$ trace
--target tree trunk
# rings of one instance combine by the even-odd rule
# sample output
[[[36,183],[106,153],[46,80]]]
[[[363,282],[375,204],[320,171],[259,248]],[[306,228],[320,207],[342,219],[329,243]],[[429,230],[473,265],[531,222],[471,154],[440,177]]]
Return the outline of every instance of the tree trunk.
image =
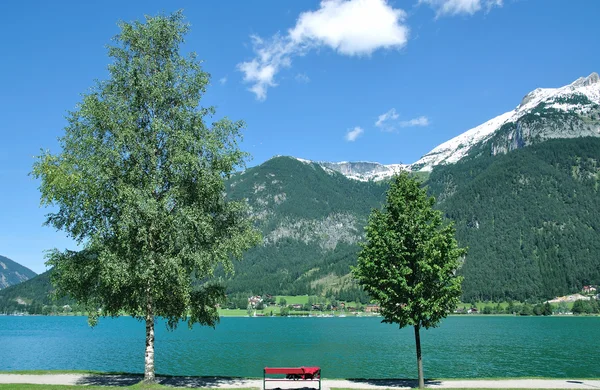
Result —
[[[417,360],[418,370],[418,374],[419,388],[422,389],[425,387],[423,373],[423,367],[421,350],[420,335],[420,327],[419,325],[415,325],[414,327],[416,347]]]
[[[155,382],[154,352],[154,343],[155,339],[154,330],[154,320],[152,300],[150,293],[148,293],[145,323],[146,321],[146,340],[145,359],[145,363],[144,382]]]

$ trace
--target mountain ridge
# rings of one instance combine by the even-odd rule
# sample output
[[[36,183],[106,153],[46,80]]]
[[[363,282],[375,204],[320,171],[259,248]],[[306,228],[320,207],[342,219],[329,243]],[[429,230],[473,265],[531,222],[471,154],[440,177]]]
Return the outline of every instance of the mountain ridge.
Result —
[[[299,161],[309,164],[315,164],[342,174],[351,179],[363,181],[375,180],[373,181],[385,180],[402,170],[428,172],[438,165],[453,164],[468,156],[474,150],[483,146],[495,136],[496,142],[484,151],[494,154],[505,153],[512,149],[553,138],[574,138],[586,136],[600,136],[600,76],[594,72],[586,77],[581,77],[569,84],[558,88],[537,88],[525,95],[515,109],[499,115],[440,144],[411,164],[385,164],[369,161],[345,161],[337,162],[315,161],[294,157]],[[543,126],[546,118],[550,117],[554,120],[560,115],[567,125],[561,127],[561,131],[553,133],[534,128]],[[524,134],[522,123],[533,124],[534,131]],[[565,131],[569,127],[572,131]]]
[[[23,282],[36,276],[37,274],[33,271],[26,267],[4,256],[0,255],[0,290],[19,283]]]
[[[410,165],[410,170],[431,171],[435,165],[455,163],[469,154],[472,148],[485,142],[504,126],[510,123],[516,123],[525,116],[532,113],[541,117],[546,111],[571,113],[575,115],[585,115],[594,109],[596,116],[600,103],[600,77],[595,72],[586,77],[581,77],[570,84],[557,88],[538,88],[524,96],[520,104],[514,109],[489,120],[437,146],[418,160]],[[594,132],[584,135],[600,136],[600,124],[596,124]],[[573,137],[556,135],[554,138],[571,138]]]

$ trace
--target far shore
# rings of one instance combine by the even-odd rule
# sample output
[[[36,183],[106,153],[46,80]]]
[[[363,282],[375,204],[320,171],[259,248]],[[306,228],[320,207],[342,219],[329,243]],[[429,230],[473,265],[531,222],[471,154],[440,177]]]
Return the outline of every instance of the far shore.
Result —
[[[380,315],[360,314],[356,315],[350,314],[344,316],[334,315],[321,315],[315,314],[311,315],[305,314],[284,316],[276,315],[261,315],[253,316],[238,314],[239,313],[232,314],[220,313],[220,318],[384,318]],[[76,313],[40,314],[30,314],[24,313],[10,314],[0,313],[0,316],[23,317],[87,317],[87,314],[80,313]],[[543,317],[545,316],[510,314],[484,314],[480,313],[468,314],[458,314],[452,313],[446,317],[462,317],[466,318],[477,317],[520,317],[524,318],[539,317]],[[567,313],[563,314],[555,314],[545,317],[563,318],[586,317],[600,317],[600,314],[578,314]],[[127,314],[122,314],[121,317],[127,317]]]

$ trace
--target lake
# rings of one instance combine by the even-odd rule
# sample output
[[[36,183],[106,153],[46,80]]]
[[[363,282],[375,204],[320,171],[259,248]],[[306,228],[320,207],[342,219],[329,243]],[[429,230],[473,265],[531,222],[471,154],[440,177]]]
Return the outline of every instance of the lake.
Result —
[[[173,332],[168,331],[161,320],[156,326],[156,373],[175,375],[260,377],[264,366],[320,366],[325,378],[404,378],[417,376],[413,329],[380,323],[381,318],[234,318],[224,317],[215,329],[196,326],[190,331],[185,323]],[[600,317],[537,317],[453,316],[444,320],[440,327],[421,332],[425,376],[432,378],[458,378],[538,376],[562,378],[600,377]],[[86,317],[22,317],[0,316],[0,370],[68,369],[108,371],[142,372],[145,339],[144,324],[131,318],[101,319],[96,328],[89,328]]]

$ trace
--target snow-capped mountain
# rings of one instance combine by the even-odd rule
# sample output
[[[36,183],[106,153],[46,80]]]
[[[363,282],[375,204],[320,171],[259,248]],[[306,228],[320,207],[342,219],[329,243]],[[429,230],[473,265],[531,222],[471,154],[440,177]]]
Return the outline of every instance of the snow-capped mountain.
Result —
[[[597,73],[593,73],[589,76],[580,78],[568,85],[560,88],[539,88],[527,94],[515,109],[498,116],[439,145],[416,162],[410,165],[410,170],[431,171],[435,165],[455,163],[467,155],[474,146],[485,143],[504,126],[512,123],[517,131],[506,135],[516,140],[523,129],[520,120],[526,117],[529,126],[537,119],[539,123],[532,133],[530,128],[524,130],[530,130],[523,144],[515,147],[524,146],[530,144],[533,136],[538,136],[538,142],[551,138],[568,138],[588,136],[600,136],[600,124],[598,120],[598,111],[600,103],[600,78]],[[568,124],[570,131],[564,126],[551,126],[548,119],[555,120],[563,124]],[[582,119],[582,126],[574,130],[572,122],[578,118]],[[501,147],[491,152],[495,154],[514,149]],[[572,114],[570,119],[565,114]],[[568,123],[563,122],[568,119]]]
[[[354,162],[332,162],[314,161],[298,158],[296,158],[297,160],[307,164],[317,164],[327,171],[334,171],[342,174],[351,179],[362,181],[367,181],[372,180],[377,181],[386,179],[391,177],[396,173],[408,169],[408,165],[404,164],[392,164],[386,165],[375,162],[366,162],[362,161]]]
[[[413,164],[395,164],[385,165],[374,162],[331,162],[313,161],[297,158],[301,162],[308,164],[317,164],[326,170],[339,172],[349,178],[362,181],[386,179],[403,170],[416,171],[431,171],[436,165],[456,163],[477,148],[482,148],[482,152],[493,154],[505,153],[511,150],[553,138],[573,138],[589,136],[600,137],[600,77],[596,72],[586,77],[582,77],[570,84],[559,88],[539,88],[527,94],[515,109],[500,115],[441,144]]]

